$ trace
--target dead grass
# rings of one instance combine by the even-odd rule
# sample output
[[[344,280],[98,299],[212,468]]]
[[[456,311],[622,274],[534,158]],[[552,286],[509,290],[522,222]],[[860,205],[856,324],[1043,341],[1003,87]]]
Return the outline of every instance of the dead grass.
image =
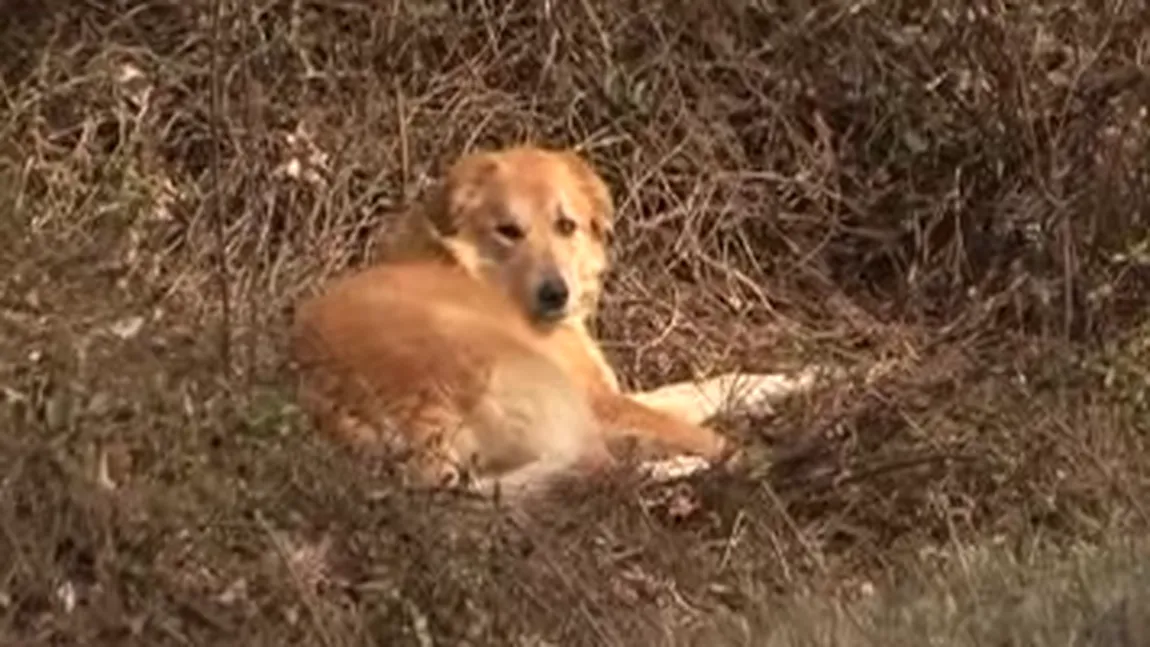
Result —
[[[146,2],[8,2],[0,40],[0,264],[0,644],[42,644],[515,644],[1044,645],[1141,643],[1135,638],[1098,638],[1100,612],[1126,613],[1126,630],[1144,632],[1137,583],[1150,485],[1147,439],[1150,139],[1149,15],[1139,2],[966,3],[556,3]],[[368,259],[372,240],[462,150],[526,139],[581,147],[608,177],[621,208],[617,261],[600,325],[611,359],[633,386],[736,367],[770,370],[816,360],[884,370],[784,406],[771,419],[730,422],[767,459],[741,476],[701,477],[674,490],[613,483],[579,489],[519,520],[460,501],[432,501],[393,493],[375,466],[357,463],[312,436],[293,408],[280,345],[284,314],[317,280]]]

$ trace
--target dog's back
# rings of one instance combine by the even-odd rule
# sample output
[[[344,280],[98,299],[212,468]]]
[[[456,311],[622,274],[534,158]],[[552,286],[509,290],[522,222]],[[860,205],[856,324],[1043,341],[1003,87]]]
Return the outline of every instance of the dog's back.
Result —
[[[596,428],[587,403],[567,374],[548,357],[534,330],[505,295],[453,267],[435,263],[412,262],[377,266],[335,282],[325,293],[302,304],[297,313],[293,347],[304,376],[303,401],[323,429],[363,447],[407,450],[416,480],[429,484],[455,480],[469,467],[483,487],[499,479],[506,487],[530,487],[586,458],[601,459]]]

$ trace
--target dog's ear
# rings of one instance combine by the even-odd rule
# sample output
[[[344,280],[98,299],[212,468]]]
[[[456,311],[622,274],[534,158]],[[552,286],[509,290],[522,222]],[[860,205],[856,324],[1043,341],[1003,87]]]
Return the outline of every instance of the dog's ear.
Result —
[[[498,170],[498,164],[494,156],[487,153],[475,153],[460,158],[450,167],[442,180],[433,187],[429,196],[424,204],[425,216],[437,234],[444,237],[456,235],[462,223],[462,214],[477,208],[483,199],[483,189]]]
[[[609,188],[604,180],[594,169],[589,162],[574,151],[565,151],[562,156],[578,183],[580,190],[588,200],[591,208],[590,221],[591,233],[605,243],[609,242],[614,229],[615,207]]]

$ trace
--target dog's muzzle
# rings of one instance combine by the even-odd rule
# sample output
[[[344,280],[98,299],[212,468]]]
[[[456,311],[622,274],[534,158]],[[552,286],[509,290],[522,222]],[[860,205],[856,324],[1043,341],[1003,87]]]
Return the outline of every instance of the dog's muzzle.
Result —
[[[570,291],[566,282],[561,276],[556,275],[544,279],[539,285],[535,292],[535,309],[537,316],[543,319],[554,319],[562,317],[567,312],[570,296]]]

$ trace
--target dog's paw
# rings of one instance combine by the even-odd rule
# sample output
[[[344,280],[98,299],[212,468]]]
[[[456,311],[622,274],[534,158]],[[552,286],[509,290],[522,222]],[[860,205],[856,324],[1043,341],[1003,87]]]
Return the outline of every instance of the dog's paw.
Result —
[[[676,480],[688,477],[711,468],[711,462],[701,456],[683,455],[665,459],[644,461],[638,465],[638,471],[644,477],[655,482],[664,482]]]

